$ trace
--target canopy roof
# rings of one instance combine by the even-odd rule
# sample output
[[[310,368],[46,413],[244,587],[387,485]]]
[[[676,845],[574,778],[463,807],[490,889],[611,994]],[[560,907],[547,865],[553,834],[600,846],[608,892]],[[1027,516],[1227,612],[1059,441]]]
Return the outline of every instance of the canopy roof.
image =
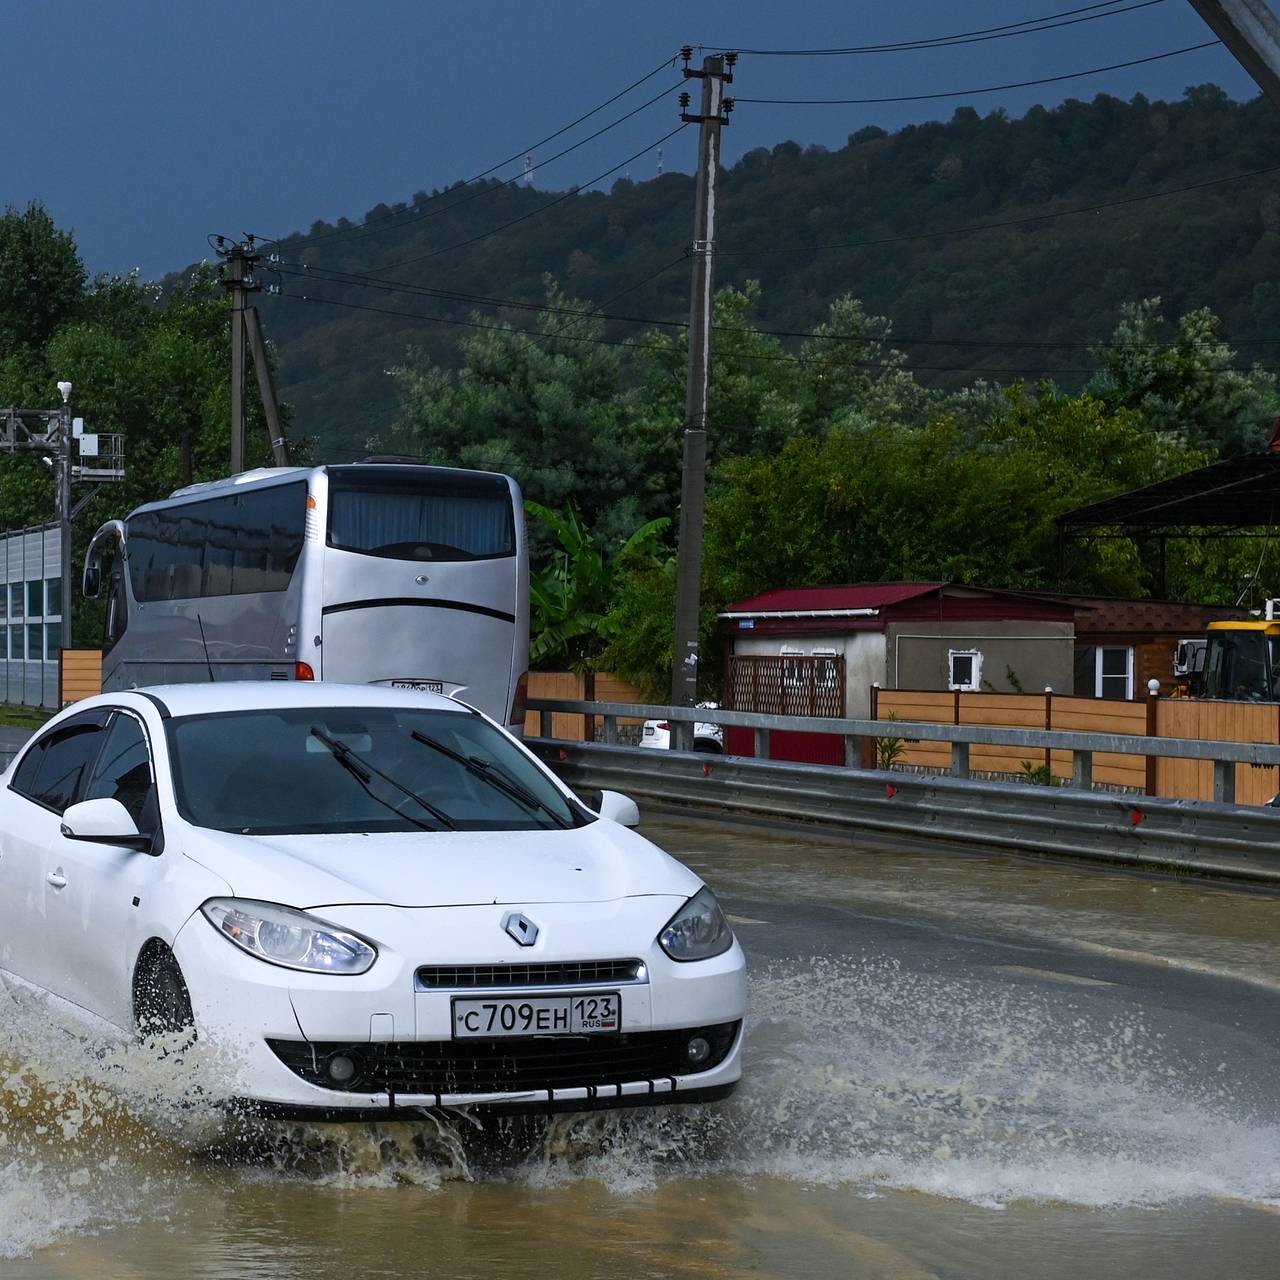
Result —
[[[1149,534],[1173,533],[1193,526],[1206,531],[1254,528],[1275,525],[1280,514],[1280,454],[1273,449],[1230,459],[1070,511],[1058,519],[1063,531],[1081,532],[1087,528],[1122,527],[1140,529]]]

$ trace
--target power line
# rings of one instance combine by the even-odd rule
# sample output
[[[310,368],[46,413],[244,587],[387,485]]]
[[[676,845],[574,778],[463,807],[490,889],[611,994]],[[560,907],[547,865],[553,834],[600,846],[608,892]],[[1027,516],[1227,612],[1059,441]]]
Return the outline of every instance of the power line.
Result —
[[[508,157],[443,191],[428,197],[428,201],[438,199],[456,189],[458,185],[468,186],[490,175],[527,154],[563,135],[616,102],[675,63],[676,59],[674,55],[594,107],[545,137],[520,149]],[[372,225],[367,222],[358,227],[338,228],[294,241],[292,248],[297,249],[320,240],[381,230],[383,221],[389,222],[400,215],[394,213]],[[283,238],[276,238],[269,243],[280,243]]]
[[[620,298],[635,291],[656,279],[674,267],[688,261],[689,253],[687,249],[678,256],[644,277],[614,294],[597,305],[602,310]]]
[[[423,255],[389,264],[385,269],[391,270],[429,260],[439,256],[471,245],[507,230],[511,227],[537,216],[578,195],[584,186],[589,188],[662,145],[688,126],[683,122],[662,137],[583,184],[574,187],[548,202],[497,226],[461,241],[441,247]]]
[[[803,366],[892,370],[901,369],[906,372],[974,373],[979,375],[998,374],[1029,376],[1091,375],[1102,371],[1100,367],[1047,369],[1042,367],[994,367],[951,365],[907,365],[897,360],[866,361],[826,359],[793,355],[785,352],[757,353],[717,350],[715,359],[766,362],[785,362]],[[281,297],[287,300],[373,313],[405,320],[500,332],[524,337],[534,341],[555,342],[564,341],[636,350],[638,345],[635,340],[609,338],[582,334],[546,333],[508,325],[432,315],[303,294],[281,293]],[[585,320],[597,320],[602,318],[586,310],[572,313]],[[1271,369],[1275,366],[1255,366],[1262,369]]]
[[[912,102],[979,95],[1006,90],[1052,84],[1146,64],[1221,45],[1221,40],[1210,41],[1137,59],[1087,70],[1018,82],[975,88],[922,94],[845,99],[797,99],[737,97],[737,103],[777,105],[867,105]]]
[[[688,259],[684,253],[611,298],[588,309],[442,289],[351,272],[309,267],[305,264],[281,264],[277,270],[283,275],[324,283],[452,301],[479,307],[483,306],[552,315],[583,316],[612,323],[632,324],[667,329],[684,329],[688,321],[610,313],[605,310],[609,303]],[[945,348],[1064,350],[1086,350],[1101,348],[1124,350],[1170,350],[1189,345],[1177,339],[1152,342],[1115,342],[1111,337],[1066,341],[901,336],[891,333],[885,335],[826,333],[774,329],[753,326],[751,331],[768,337],[798,339],[812,342],[879,343],[891,346],[933,346]],[[1189,344],[1196,347],[1216,345],[1224,342],[1231,346],[1280,344],[1279,334],[1275,337],[1232,340],[1224,338]],[[716,324],[712,326],[717,332],[730,333],[739,331],[737,326]]]
[[[493,185],[474,188],[466,195],[446,205],[428,208],[388,225],[381,221],[373,225],[339,229],[339,232],[349,232],[354,235],[396,230],[451,211],[474,200],[503,188],[517,186],[522,179],[518,176]],[[681,82],[668,87],[658,94],[606,125],[553,155],[537,162],[539,169],[548,166],[620,125],[668,96],[680,87]]]
[[[829,250],[867,248],[948,236],[970,234],[1052,220],[1057,218],[1104,211],[1109,209],[1208,188],[1280,172],[1280,165],[1276,165],[1151,193],[1120,198],[1092,205],[995,221],[853,242],[833,242],[815,245],[754,249],[717,249],[717,256],[760,256],[797,252],[810,253]]]
[[[779,57],[810,57],[902,52],[943,48],[1015,37],[1106,18],[1164,3],[1164,0],[1144,0],[1118,8],[1119,0],[1105,0],[1105,3],[1093,4],[1015,23],[948,35],[861,46],[788,49],[751,48],[735,44],[698,47],[716,47],[731,48],[742,54]]]

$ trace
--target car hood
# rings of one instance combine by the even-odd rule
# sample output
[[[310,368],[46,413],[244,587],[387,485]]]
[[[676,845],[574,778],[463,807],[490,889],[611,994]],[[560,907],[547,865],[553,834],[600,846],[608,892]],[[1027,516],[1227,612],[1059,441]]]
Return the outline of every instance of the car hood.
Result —
[[[234,894],[309,909],[327,905],[376,903],[401,906],[436,907],[495,903],[596,902],[651,895],[693,895],[702,883],[692,872],[637,833],[602,818],[581,828],[538,832],[413,832],[371,835],[299,835],[255,837],[195,828],[186,855],[228,881]]]

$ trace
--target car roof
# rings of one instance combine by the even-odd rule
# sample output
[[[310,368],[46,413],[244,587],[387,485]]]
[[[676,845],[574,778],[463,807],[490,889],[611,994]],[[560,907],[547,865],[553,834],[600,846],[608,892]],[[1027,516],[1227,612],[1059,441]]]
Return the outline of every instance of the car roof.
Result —
[[[126,705],[133,699],[162,704],[165,711],[175,717],[241,710],[307,708],[376,707],[414,708],[466,712],[470,709],[457,701],[442,695],[363,684],[346,685],[334,682],[282,681],[224,681],[174,684],[148,687],[97,696],[72,705],[76,709],[89,709],[98,705]]]

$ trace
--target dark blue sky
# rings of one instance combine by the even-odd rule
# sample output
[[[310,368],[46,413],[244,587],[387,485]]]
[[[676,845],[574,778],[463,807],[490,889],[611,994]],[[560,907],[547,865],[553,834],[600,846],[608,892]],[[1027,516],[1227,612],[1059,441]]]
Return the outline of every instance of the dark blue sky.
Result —
[[[558,128],[650,70],[684,43],[764,47],[847,46],[935,36],[1023,20],[1083,6],[1090,0],[912,0],[899,4],[841,0],[721,0],[696,6],[664,0],[632,5],[587,0],[368,0],[361,6],[329,0],[223,0],[199,5],[178,0],[11,0],[0,8],[4,106],[0,113],[0,207],[42,200],[59,223],[74,230],[90,271],[140,269],[151,278],[205,256],[208,233],[279,235],[391,202],[473,175]],[[742,97],[867,97],[926,93],[1032,79],[1145,57],[1213,38],[1185,0],[1161,0],[1134,11],[1043,33],[937,50],[806,59],[743,56],[733,90]],[[1256,90],[1224,48],[1216,48],[1062,84],[922,103],[836,107],[739,106],[725,140],[725,158],[788,138],[835,147],[868,122],[892,129],[908,122],[949,117],[958,103],[1020,115],[1029,105],[1095,95],[1178,97],[1186,85],[1214,81],[1239,98]],[[663,101],[537,174],[537,186],[558,189],[585,182],[664,135],[674,124],[675,101]],[[543,152],[545,156],[679,80],[675,71],[662,75]],[[690,168],[696,138],[690,128],[664,147],[666,168]],[[636,180],[654,175],[652,152],[629,167]]]

